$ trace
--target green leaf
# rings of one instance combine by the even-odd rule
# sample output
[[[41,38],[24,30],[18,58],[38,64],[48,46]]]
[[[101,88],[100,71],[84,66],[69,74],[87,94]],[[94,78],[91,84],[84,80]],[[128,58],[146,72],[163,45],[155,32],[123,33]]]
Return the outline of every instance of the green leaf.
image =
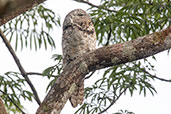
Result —
[[[50,45],[51,49],[56,48],[55,43],[51,35],[51,30],[56,27],[59,26],[60,26],[60,19],[59,14],[57,18],[56,19],[55,13],[51,10],[42,5],[39,5],[31,10],[15,18],[14,20],[10,21],[3,26],[5,34],[7,34],[9,37],[9,41],[12,42],[14,41],[11,39],[15,39],[15,50],[17,50],[19,46],[20,47],[22,51],[23,48],[28,46],[28,41],[29,43],[30,50],[31,49],[35,49],[35,50],[39,49],[41,48],[43,44],[46,50]],[[44,44],[42,43],[43,41],[44,43]],[[22,42],[24,41],[25,43]],[[38,47],[39,45],[39,48]]]

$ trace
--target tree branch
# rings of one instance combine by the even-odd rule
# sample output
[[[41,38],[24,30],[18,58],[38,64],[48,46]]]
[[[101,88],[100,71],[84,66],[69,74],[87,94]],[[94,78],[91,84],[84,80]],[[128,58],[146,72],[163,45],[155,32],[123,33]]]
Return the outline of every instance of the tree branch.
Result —
[[[102,9],[103,8],[105,10],[112,12],[118,12],[116,10],[112,10],[101,5],[99,6],[89,2],[88,0],[87,1],[83,0],[74,0],[74,1],[87,4],[87,5],[98,8],[98,9]]]
[[[0,110],[2,114],[7,114],[7,112],[5,108],[5,106],[3,102],[1,96],[0,99]]]
[[[30,87],[34,95],[35,99],[40,106],[40,104],[41,102],[39,98],[36,90],[34,86],[27,75],[27,74],[24,69],[20,62],[13,49],[6,37],[1,30],[0,28],[0,35],[3,41],[11,54],[18,67],[20,71],[22,76],[23,76]]]
[[[147,72],[146,73],[148,74],[152,77],[157,79],[161,81],[170,82],[171,82],[171,79],[169,80],[162,78],[155,76],[157,75],[152,75],[151,73]],[[145,69],[144,68],[144,70],[145,70]]]
[[[141,59],[158,53],[171,48],[171,27],[170,25],[167,29],[147,35],[144,36],[128,42],[117,44],[109,46],[102,47],[88,53],[86,53],[82,56],[76,59],[65,67],[63,71],[50,90],[38,109],[36,114],[49,114],[51,113],[60,114],[60,113],[68,99],[74,90],[79,81],[87,74],[92,71],[108,67],[115,65],[123,64],[129,62]]]
[[[11,20],[21,14],[31,9],[35,6],[36,6],[45,1],[47,0],[0,0],[0,26]]]
[[[144,68],[140,68],[143,72],[147,73],[150,77],[160,80],[160,81],[171,82],[171,79],[169,80],[163,78],[157,77],[157,76],[150,73],[146,70]]]
[[[30,75],[35,75],[44,76],[42,73],[34,72],[28,72],[25,74]],[[58,76],[54,75],[52,75],[50,76],[56,78]]]
[[[96,71],[92,71],[89,75],[85,77],[85,79],[89,79],[95,72]]]

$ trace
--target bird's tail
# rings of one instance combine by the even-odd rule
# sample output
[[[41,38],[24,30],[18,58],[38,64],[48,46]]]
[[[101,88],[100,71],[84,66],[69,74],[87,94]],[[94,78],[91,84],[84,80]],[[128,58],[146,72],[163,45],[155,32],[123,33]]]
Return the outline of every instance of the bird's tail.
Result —
[[[82,105],[81,104],[83,103],[84,97],[84,80],[81,80],[81,81],[74,91],[72,95],[71,95],[69,99],[71,103],[71,104],[73,107],[77,107],[78,104]]]

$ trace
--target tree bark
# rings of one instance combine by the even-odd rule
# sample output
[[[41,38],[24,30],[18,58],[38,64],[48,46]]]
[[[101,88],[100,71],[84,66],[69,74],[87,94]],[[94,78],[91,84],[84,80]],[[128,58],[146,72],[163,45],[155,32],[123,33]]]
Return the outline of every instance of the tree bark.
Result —
[[[0,96],[0,114],[7,114],[4,103],[3,102]]]
[[[35,6],[36,6],[41,3],[45,1],[46,0],[0,0],[0,26],[11,20],[21,14],[31,9]]]
[[[100,48],[97,49],[88,53],[86,53],[69,64],[67,65],[57,80],[50,90],[38,109],[36,114],[59,114],[63,108],[69,97],[71,95],[80,79],[85,78],[80,76],[84,76],[91,71],[108,67],[115,65],[123,64],[129,62],[137,60],[148,57],[163,51],[171,48],[171,26],[169,26],[169,27],[163,30],[147,35],[144,36],[131,41],[126,42]]]

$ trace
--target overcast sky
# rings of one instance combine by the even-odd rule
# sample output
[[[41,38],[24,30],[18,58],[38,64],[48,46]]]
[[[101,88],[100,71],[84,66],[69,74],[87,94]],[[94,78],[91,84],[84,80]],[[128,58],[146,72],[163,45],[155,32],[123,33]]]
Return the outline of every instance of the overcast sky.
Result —
[[[171,97],[171,83],[163,82],[155,80],[153,83],[158,93],[153,96],[148,92],[146,97],[145,98],[142,94],[140,97],[138,93],[131,97],[128,93],[126,96],[122,96],[113,106],[108,112],[108,114],[113,113],[121,109],[126,110],[124,109],[131,111],[136,113],[134,114],[169,114],[170,112],[171,100],[170,95]],[[30,51],[29,49],[25,49],[22,51],[17,51],[17,55],[20,59],[21,62],[23,66],[27,72],[33,71],[36,72],[41,72],[46,68],[50,66],[55,64],[51,57],[54,53],[62,54],[61,46],[61,42],[62,30],[59,26],[57,29],[54,29],[53,35],[55,39],[57,47],[55,50],[50,50],[50,49],[46,51],[43,49],[36,51]],[[67,13],[74,9],[79,8],[81,8],[85,10],[88,8],[88,5],[78,3],[74,2],[71,0],[60,0],[55,2],[51,0],[47,0],[47,6],[52,9],[55,13],[60,15],[61,17],[62,22]],[[152,61],[155,65],[157,76],[168,79],[170,79],[170,74],[171,72],[170,67],[171,63],[171,59],[167,54],[166,52],[162,52],[156,56],[157,60],[157,62]],[[0,73],[2,74],[8,71],[18,71],[18,69],[13,59],[6,48],[1,39],[0,41]],[[48,83],[48,79],[37,76],[30,76],[31,79],[36,88],[41,99],[42,101],[45,96],[45,90]],[[39,106],[34,102],[22,101],[29,114],[34,114]],[[76,109],[72,108],[69,102],[67,102],[61,114],[73,114]],[[92,79],[96,81],[96,76],[93,76]],[[85,84],[88,85],[92,82],[88,83],[86,80]],[[92,1],[94,0],[90,0],[90,2]]]

